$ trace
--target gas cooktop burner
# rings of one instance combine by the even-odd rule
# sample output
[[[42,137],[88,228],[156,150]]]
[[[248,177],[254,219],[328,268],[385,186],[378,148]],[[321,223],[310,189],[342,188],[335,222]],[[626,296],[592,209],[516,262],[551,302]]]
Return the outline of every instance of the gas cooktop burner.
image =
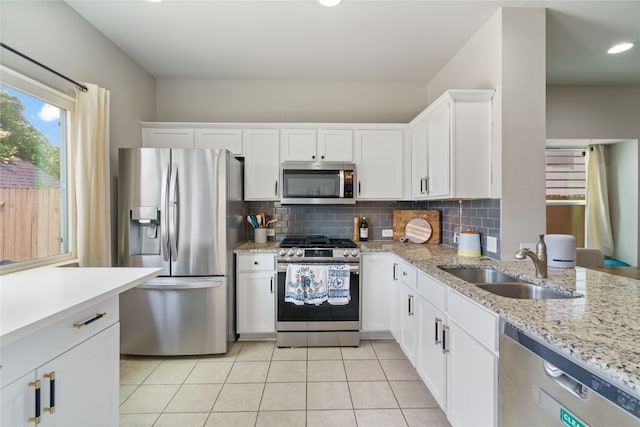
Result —
[[[351,239],[329,238],[321,235],[299,236],[294,236],[286,236],[280,244],[279,247],[284,248],[356,248],[357,246]]]

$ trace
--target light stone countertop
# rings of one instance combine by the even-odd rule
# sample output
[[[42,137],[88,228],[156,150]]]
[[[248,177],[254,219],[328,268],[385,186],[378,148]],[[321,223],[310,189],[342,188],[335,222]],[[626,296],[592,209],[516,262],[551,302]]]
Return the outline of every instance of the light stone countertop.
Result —
[[[571,269],[548,268],[548,279],[536,279],[532,260],[514,261],[458,257],[456,249],[442,245],[421,245],[391,241],[359,242],[360,249],[363,254],[380,252],[394,254],[450,287],[496,313],[531,336],[547,344],[560,353],[580,361],[584,365],[640,398],[640,281],[597,271],[578,267]],[[470,265],[490,265],[499,270],[511,273],[529,281],[561,291],[583,295],[583,297],[566,299],[525,300],[502,297],[483,290],[442,270],[438,266]],[[236,253],[275,253],[279,242],[270,242],[263,244],[245,243],[236,249]]]

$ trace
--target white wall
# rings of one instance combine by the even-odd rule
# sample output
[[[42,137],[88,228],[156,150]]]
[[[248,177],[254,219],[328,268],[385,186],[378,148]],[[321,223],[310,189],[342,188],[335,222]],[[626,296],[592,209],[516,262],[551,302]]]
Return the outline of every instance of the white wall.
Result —
[[[117,151],[119,147],[138,147],[141,143],[139,121],[155,121],[155,80],[80,16],[62,1],[4,1],[0,1],[0,34],[2,42],[77,81],[90,82],[109,89],[111,106],[110,117],[112,196],[113,231],[115,236],[116,206],[115,191],[117,168]],[[41,69],[2,48],[1,56],[2,64],[66,93],[73,94],[73,85]]]
[[[369,82],[276,81],[229,80],[157,79],[157,117],[159,121],[226,122],[342,122],[407,123],[428,105],[426,84],[417,83]]]
[[[638,237],[640,231],[638,221],[639,216],[638,177],[638,169],[639,149],[637,139],[608,145],[605,152],[610,213],[614,242],[614,258],[621,260],[633,266],[640,265]]]
[[[546,138],[551,139],[577,139],[581,138],[592,139],[638,139],[640,135],[640,86],[548,86],[547,91],[547,129]]]
[[[546,228],[544,181],[545,116],[545,42],[545,8],[502,8],[477,32],[428,85],[430,99],[436,97],[448,88],[495,88],[494,108],[493,196],[501,198],[501,236],[500,251],[502,259],[509,259],[518,248],[520,243],[534,241]]]

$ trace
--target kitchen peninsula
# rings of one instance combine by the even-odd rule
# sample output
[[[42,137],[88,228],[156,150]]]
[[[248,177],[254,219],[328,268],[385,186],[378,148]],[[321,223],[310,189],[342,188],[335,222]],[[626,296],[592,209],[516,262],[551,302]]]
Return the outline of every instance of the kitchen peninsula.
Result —
[[[454,248],[441,245],[421,245],[388,241],[360,242],[359,248],[363,258],[362,278],[363,314],[366,318],[368,285],[380,278],[367,276],[367,256],[393,256],[393,262],[405,263],[443,285],[479,305],[495,317],[499,316],[534,338],[589,369],[636,397],[640,397],[640,355],[637,344],[640,340],[640,281],[583,268],[562,269],[550,268],[548,279],[536,279],[533,264],[529,261],[500,261],[487,258],[472,258],[458,257]],[[442,270],[439,266],[471,265],[490,266],[540,285],[572,292],[577,298],[537,300],[505,298],[485,291]],[[246,243],[235,250],[239,254],[262,253],[274,253],[278,250],[275,243],[259,245]],[[433,327],[429,326],[429,337],[433,337]],[[385,296],[386,305],[390,306],[389,297]],[[493,352],[497,355],[497,340]]]
[[[90,419],[93,425],[107,426],[118,425],[119,355],[119,294],[159,274],[161,270],[154,268],[108,268],[42,267],[2,276],[0,290],[1,421],[1,425],[24,425],[28,422],[39,422],[47,417],[54,417],[58,425],[81,425]]]

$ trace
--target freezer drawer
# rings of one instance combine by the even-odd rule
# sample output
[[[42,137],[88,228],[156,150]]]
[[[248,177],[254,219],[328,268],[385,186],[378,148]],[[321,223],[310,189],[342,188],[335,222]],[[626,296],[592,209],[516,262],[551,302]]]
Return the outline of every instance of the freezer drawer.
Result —
[[[121,353],[132,355],[190,355],[227,353],[227,277],[205,278],[157,278],[121,294],[120,299],[121,343]]]

